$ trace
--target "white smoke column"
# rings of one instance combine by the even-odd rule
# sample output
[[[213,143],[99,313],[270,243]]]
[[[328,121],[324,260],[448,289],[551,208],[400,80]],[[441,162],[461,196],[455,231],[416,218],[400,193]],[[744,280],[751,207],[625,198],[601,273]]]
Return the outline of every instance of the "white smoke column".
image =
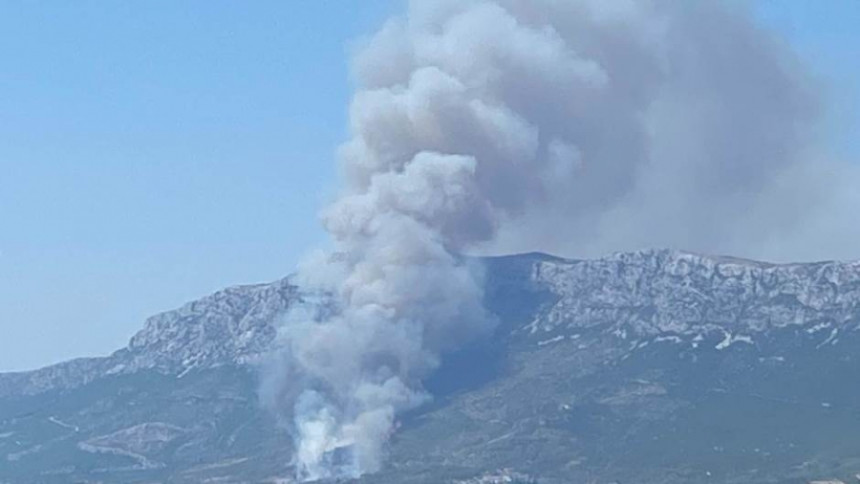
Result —
[[[739,12],[712,2],[625,0],[434,0],[411,2],[407,16],[389,21],[356,58],[357,91],[351,109],[351,139],[341,150],[344,190],[322,218],[334,242],[333,250],[308,260],[299,271],[302,283],[321,297],[317,309],[290,314],[282,329],[283,362],[277,385],[278,405],[289,414],[296,443],[295,463],[302,479],[350,477],[379,470],[399,413],[427,401],[420,381],[438,366],[442,354],[488,332],[493,324],[483,309],[481,272],[456,255],[470,249],[504,245],[524,248],[612,246],[650,242],[730,247],[738,233],[727,228],[745,223],[747,213],[772,213],[773,199],[763,204],[758,199],[774,185],[791,192],[790,174],[797,172],[815,105],[790,57]],[[755,225],[769,236],[786,222],[788,210]]]
[[[300,477],[307,479],[354,476],[378,470],[398,412],[417,406],[428,399],[421,389],[420,380],[437,366],[440,354],[489,331],[491,324],[482,306],[481,274],[455,255],[462,250],[493,238],[500,212],[516,207],[542,183],[537,172],[519,180],[520,173],[539,168],[542,147],[539,130],[504,102],[490,75],[493,68],[530,72],[586,96],[606,82],[606,75],[594,62],[579,58],[552,30],[523,26],[498,4],[476,3],[459,6],[450,18],[433,19],[438,13],[413,10],[409,25],[393,21],[365,51],[366,63],[382,62],[384,67],[365,78],[352,106],[353,139],[342,149],[346,186],[343,195],[324,214],[325,225],[336,243],[335,255],[322,255],[302,267],[304,283],[332,296],[335,305],[319,316],[291,315],[282,333],[291,382],[302,388],[286,400],[292,406]],[[495,52],[472,52],[474,58],[450,59],[459,49],[485,48]],[[570,155],[573,148],[554,139],[555,157]],[[440,23],[455,22],[449,34],[435,33]],[[385,52],[396,43],[404,52]],[[462,43],[476,33],[475,45]],[[488,55],[486,65],[474,64]],[[450,61],[465,63],[459,70]]]
[[[416,155],[399,170],[376,174],[363,191],[343,197],[326,215],[326,225],[339,245],[336,257],[324,256],[305,265],[302,272],[306,287],[318,286],[325,294],[333,295],[334,305],[320,315],[291,314],[283,333],[292,365],[302,381],[302,391],[293,398],[298,463],[301,477],[308,479],[353,476],[377,470],[381,463],[383,446],[393,429],[395,413],[417,406],[427,398],[420,389],[420,379],[437,366],[439,353],[490,329],[489,321],[481,305],[481,284],[474,270],[451,254],[448,244],[454,244],[457,219],[472,217],[479,223],[487,223],[474,187],[475,159],[429,152]]]

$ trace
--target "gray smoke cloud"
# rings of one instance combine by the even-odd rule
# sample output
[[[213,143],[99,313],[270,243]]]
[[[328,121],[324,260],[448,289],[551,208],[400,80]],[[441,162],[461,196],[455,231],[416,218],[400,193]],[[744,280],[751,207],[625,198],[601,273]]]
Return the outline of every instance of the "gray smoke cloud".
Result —
[[[279,368],[269,376],[271,401],[288,417],[296,448],[294,459],[301,480],[353,477],[380,469],[398,414],[428,401],[420,381],[438,366],[441,355],[491,331],[494,324],[483,308],[481,271],[457,255],[465,252],[545,249],[563,255],[581,255],[648,246],[665,246],[749,256],[792,257],[815,245],[820,233],[836,239],[853,230],[849,210],[827,218],[818,215],[851,202],[851,169],[832,161],[813,160],[811,133],[820,107],[813,88],[790,51],[754,25],[744,11],[727,3],[644,0],[430,0],[410,2],[407,15],[390,20],[355,57],[358,88],[351,107],[351,138],[341,149],[343,190],[322,216],[334,247],[309,258],[299,270],[300,281],[313,297],[287,316],[280,333]]]

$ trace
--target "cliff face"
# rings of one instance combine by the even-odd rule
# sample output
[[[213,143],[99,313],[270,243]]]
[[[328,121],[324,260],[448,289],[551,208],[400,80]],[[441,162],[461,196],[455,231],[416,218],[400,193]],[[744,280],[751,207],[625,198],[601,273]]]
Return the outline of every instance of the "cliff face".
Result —
[[[802,328],[812,333],[832,333],[831,342],[837,338],[839,332],[857,329],[860,319],[860,262],[774,265],[736,259],[709,257],[672,251],[649,251],[623,254],[594,261],[539,261],[534,266],[530,281],[552,293],[558,299],[551,307],[542,311],[525,329],[533,335],[598,329],[618,334],[621,339],[658,337],[687,340],[698,338],[708,333],[721,332],[725,337],[721,349],[735,343],[756,345],[755,337],[779,329]]]
[[[780,265],[662,250],[619,254],[596,260],[568,260],[537,254],[486,259],[486,303],[501,321],[493,338],[447,356],[445,365],[427,383],[437,401],[406,417],[392,443],[390,466],[367,482],[463,482],[494,473],[538,477],[547,482],[698,482],[705,476],[720,482],[777,482],[860,471],[860,447],[845,429],[860,423],[860,389],[851,384],[860,368],[855,356],[860,353],[860,264],[838,262]],[[149,319],[127,347],[108,357],[76,360],[33,372],[0,375],[0,482],[134,481],[141,480],[252,482],[289,475],[289,436],[258,404],[256,367],[274,340],[279,316],[302,296],[289,278],[269,284],[231,288]]]

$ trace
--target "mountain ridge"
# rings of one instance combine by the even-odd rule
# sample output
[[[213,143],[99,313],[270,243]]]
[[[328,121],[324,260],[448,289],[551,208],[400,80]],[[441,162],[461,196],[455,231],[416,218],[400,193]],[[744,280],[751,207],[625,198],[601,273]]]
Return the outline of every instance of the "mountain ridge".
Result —
[[[176,309],[163,311],[146,319],[142,328],[131,337],[128,344],[107,356],[81,357],[32,370],[0,373],[0,395],[9,395],[16,386],[23,386],[23,393],[37,393],[55,384],[67,387],[87,383],[91,379],[64,376],[94,371],[117,372],[131,372],[141,369],[158,369],[166,372],[187,371],[213,364],[256,362],[270,349],[268,345],[275,337],[274,319],[293,302],[300,300],[299,289],[290,275],[272,282],[231,286],[185,304]],[[540,252],[531,252],[473,258],[488,263],[503,263],[509,260],[556,264],[562,266],[621,263],[650,260],[658,264],[686,262],[713,270],[717,265],[755,268],[763,271],[840,267],[860,272],[860,261],[827,261],[796,263],[774,263],[730,256],[716,256],[673,249],[645,249],[636,251],[618,252],[596,259],[571,259]],[[216,343],[233,342],[227,350],[214,348],[216,344],[206,339],[220,332],[226,334]]]
[[[78,358],[33,370],[17,372],[0,373],[0,396],[17,392],[35,394],[55,387],[72,388],[92,381],[94,371],[107,374],[130,373],[145,369],[154,369],[169,373],[189,370],[199,366],[233,363],[259,358],[267,349],[255,346],[260,340],[274,337],[274,320],[296,296],[297,288],[288,276],[270,283],[252,284],[232,286],[185,304],[176,309],[162,312],[146,319],[142,328],[131,337],[128,345],[106,356]],[[220,333],[225,336],[214,341],[209,337]],[[215,347],[224,342],[229,343],[227,349]]]

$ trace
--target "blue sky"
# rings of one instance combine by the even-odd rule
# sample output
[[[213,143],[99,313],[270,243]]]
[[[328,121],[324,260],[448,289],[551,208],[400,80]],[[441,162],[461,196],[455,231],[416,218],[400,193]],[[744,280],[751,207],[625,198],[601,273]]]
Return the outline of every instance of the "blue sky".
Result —
[[[754,10],[762,25],[775,31],[792,46],[817,78],[824,94],[826,111],[822,128],[827,133],[824,139],[832,153],[840,157],[856,159],[860,151],[860,53],[860,0],[754,0]]]
[[[85,2],[5,2],[0,5],[0,228],[0,371],[31,368],[76,356],[104,354],[122,346],[148,316],[229,285],[270,280],[289,273],[301,254],[323,239],[315,214],[332,188],[335,146],[345,137],[346,109],[349,97],[348,53],[356,38],[369,33],[401,4],[397,0],[222,1]],[[763,25],[778,31],[801,53],[826,87],[833,108],[827,121],[828,143],[839,156],[856,156],[860,36],[860,1],[758,0],[754,8]]]
[[[382,23],[392,5],[385,1],[334,0],[237,2],[224,0],[181,2],[159,0],[147,2],[3,2],[0,9],[0,252],[0,370],[28,368],[74,356],[104,353],[122,346],[147,316],[228,285],[270,280],[289,273],[300,254],[321,238],[315,214],[333,177],[333,149],[344,136],[346,108],[349,98],[348,53],[352,40]]]

